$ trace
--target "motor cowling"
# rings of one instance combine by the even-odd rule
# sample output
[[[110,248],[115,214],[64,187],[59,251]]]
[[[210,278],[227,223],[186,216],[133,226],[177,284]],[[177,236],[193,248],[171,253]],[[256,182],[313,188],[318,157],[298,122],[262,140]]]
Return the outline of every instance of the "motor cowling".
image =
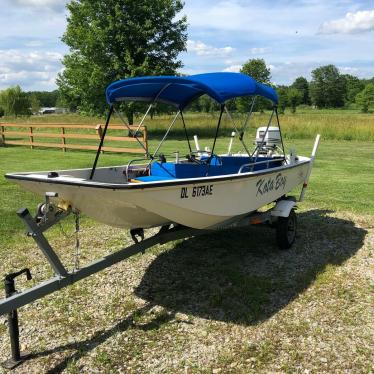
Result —
[[[259,152],[264,154],[273,153],[277,148],[281,146],[281,136],[280,131],[278,127],[269,127],[267,132],[266,129],[268,128],[264,126],[258,128],[256,133],[256,137],[255,144],[258,148]]]

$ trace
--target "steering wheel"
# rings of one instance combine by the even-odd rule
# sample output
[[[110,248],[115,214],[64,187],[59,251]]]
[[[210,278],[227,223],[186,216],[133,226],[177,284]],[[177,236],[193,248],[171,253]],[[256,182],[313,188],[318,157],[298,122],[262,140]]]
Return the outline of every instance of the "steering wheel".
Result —
[[[196,158],[196,154],[200,152],[195,151],[197,152],[192,151],[191,153],[190,151],[190,153],[186,155],[187,160],[190,162],[195,163],[201,165],[199,164],[203,164],[203,161],[200,160]]]
[[[204,151],[204,153],[209,155],[206,159],[202,160],[200,158],[200,160],[196,158],[196,154],[201,153],[203,152],[199,151],[193,151],[189,153],[191,154],[186,155],[187,160],[190,162],[196,163],[200,165],[205,164],[205,165],[209,165],[212,159],[215,158],[219,160],[220,158],[219,156],[213,153],[212,155],[211,151]]]

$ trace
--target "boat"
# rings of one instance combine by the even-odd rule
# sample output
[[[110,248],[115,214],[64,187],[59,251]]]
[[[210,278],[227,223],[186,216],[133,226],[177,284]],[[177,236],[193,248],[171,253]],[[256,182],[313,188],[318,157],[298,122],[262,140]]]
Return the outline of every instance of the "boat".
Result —
[[[109,105],[109,112],[92,168],[52,171],[7,173],[6,178],[35,193],[44,197],[48,192],[56,206],[74,209],[108,225],[131,229],[140,229],[174,224],[199,229],[218,229],[268,204],[284,199],[288,193],[302,183],[305,189],[314,158],[291,154],[286,156],[277,109],[278,97],[274,88],[261,84],[245,74],[222,72],[183,76],[155,76],[130,78],[114,82],[106,88],[106,99]],[[145,160],[133,160],[124,165],[105,167],[97,167],[98,162],[111,116],[115,113],[122,117],[118,107],[122,102],[149,102],[148,108],[138,127],[143,124],[152,107],[158,103],[168,104],[175,108],[176,113],[159,145],[152,154],[146,149]],[[203,95],[208,95],[219,104],[219,116],[211,149],[200,149],[198,138],[189,136],[183,113],[192,101]],[[253,151],[244,142],[244,134],[249,126],[255,102],[258,95],[270,101],[272,108],[268,124],[257,129]],[[190,153],[185,158],[177,154],[171,158],[160,153],[161,147],[179,116],[182,121]],[[228,100],[249,95],[253,98],[244,123],[239,129],[226,105]],[[220,136],[220,126],[224,115],[229,118],[233,126],[227,152],[223,154],[215,154],[216,139]],[[240,142],[243,152],[232,152],[233,140]],[[124,120],[124,129],[132,130]],[[136,140],[138,131],[131,131]]]
[[[277,110],[278,96],[273,88],[257,82],[249,76],[238,73],[212,73],[182,77],[162,76],[125,79],[110,84],[106,91],[106,99],[109,105],[109,112],[96,154],[91,168],[53,171],[8,173],[6,178],[45,198],[45,202],[39,205],[34,218],[27,208],[18,209],[17,214],[26,227],[26,235],[33,239],[50,265],[54,276],[25,290],[17,292],[14,279],[24,273],[29,281],[33,277],[29,268],[7,274],[5,278],[5,299],[0,299],[0,315],[7,314],[12,355],[2,366],[9,369],[14,368],[30,356],[20,351],[20,341],[17,309],[98,272],[157,245],[184,238],[206,234],[216,230],[260,224],[268,224],[276,229],[277,242],[280,249],[291,248],[296,236],[296,198],[287,194],[302,183],[299,201],[303,200],[319,141],[318,134],[310,157],[300,156],[293,151],[286,155]],[[132,160],[123,166],[97,167],[111,117],[115,111],[121,117],[120,104],[125,101],[140,101],[150,103],[147,110],[135,131],[124,121],[124,128],[144,147],[137,134],[153,106],[159,103],[172,105],[176,109],[176,113],[158,146],[152,154],[145,148],[146,157],[142,160]],[[81,267],[79,233],[81,212],[108,225],[129,228],[134,244],[120,249]],[[219,104],[219,116],[211,149],[201,149],[197,135],[193,137],[194,149],[188,132],[183,113],[191,102],[205,93]],[[73,268],[69,271],[43,233],[70,215],[75,215],[75,243]],[[255,101],[259,95],[268,99],[273,106],[267,125],[257,128],[254,149],[250,151],[244,140],[244,135],[250,123]],[[182,120],[189,151],[185,158],[177,153],[171,158],[159,151],[179,116]],[[253,96],[244,124],[239,128],[227,107],[227,100],[244,96]],[[217,155],[215,148],[223,115],[230,119],[233,129],[229,139],[227,153]],[[233,152],[233,141],[239,141],[244,152]],[[150,230],[151,236],[144,237],[144,229],[159,226],[160,231]]]

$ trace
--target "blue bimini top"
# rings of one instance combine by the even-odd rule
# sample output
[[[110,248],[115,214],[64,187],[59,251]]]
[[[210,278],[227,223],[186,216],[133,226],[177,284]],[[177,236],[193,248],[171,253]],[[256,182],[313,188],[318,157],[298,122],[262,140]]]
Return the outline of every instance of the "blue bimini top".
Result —
[[[181,77],[175,76],[150,76],[131,78],[117,81],[110,84],[106,90],[106,98],[109,105],[123,101],[133,101],[158,102],[170,104],[182,110],[193,100],[204,94],[208,95],[222,105],[226,100],[237,97],[259,95],[271,100],[274,104],[278,104],[278,97],[275,91],[272,87],[259,83],[247,75],[239,73],[223,72],[218,72]]]

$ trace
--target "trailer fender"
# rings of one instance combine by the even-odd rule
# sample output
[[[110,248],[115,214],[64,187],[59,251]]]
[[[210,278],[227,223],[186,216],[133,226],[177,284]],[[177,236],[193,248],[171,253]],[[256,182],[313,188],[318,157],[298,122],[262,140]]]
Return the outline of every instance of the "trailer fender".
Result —
[[[292,200],[281,200],[276,203],[275,207],[271,210],[271,216],[276,217],[288,217],[292,209],[296,206],[296,202]]]

